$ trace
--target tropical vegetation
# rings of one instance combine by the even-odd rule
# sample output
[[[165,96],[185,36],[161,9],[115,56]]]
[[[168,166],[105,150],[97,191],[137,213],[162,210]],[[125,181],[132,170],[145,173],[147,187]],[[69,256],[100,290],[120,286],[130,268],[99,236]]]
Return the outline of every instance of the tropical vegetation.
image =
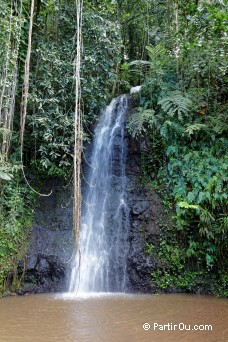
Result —
[[[170,0],[116,0],[92,1],[84,0],[82,33],[83,39],[81,79],[81,101],[83,105],[83,140],[88,141],[91,137],[91,128],[95,123],[100,111],[112,97],[129,91],[131,86],[142,84],[139,107],[128,121],[128,131],[135,139],[147,141],[147,149],[142,151],[142,180],[160,191],[166,204],[173,212],[173,222],[163,227],[160,244],[155,247],[147,240],[146,253],[157,253],[162,261],[162,267],[153,274],[151,280],[163,290],[177,288],[190,291],[209,279],[211,285],[209,291],[221,295],[227,295],[227,252],[228,248],[227,185],[228,170],[227,153],[228,146],[227,69],[228,18],[225,0],[192,0],[188,1]],[[5,0],[0,3],[0,188],[1,195],[0,218],[0,292],[7,288],[8,280],[16,286],[18,282],[16,270],[18,261],[24,257],[35,204],[35,196],[28,183],[38,192],[41,178],[55,176],[67,178],[72,174],[74,143],[75,90],[74,65],[76,50],[76,9],[74,0],[34,0],[34,10],[26,123],[21,122],[21,113],[23,106],[23,94],[26,78],[25,70],[29,47],[28,41],[29,33],[31,0]]]

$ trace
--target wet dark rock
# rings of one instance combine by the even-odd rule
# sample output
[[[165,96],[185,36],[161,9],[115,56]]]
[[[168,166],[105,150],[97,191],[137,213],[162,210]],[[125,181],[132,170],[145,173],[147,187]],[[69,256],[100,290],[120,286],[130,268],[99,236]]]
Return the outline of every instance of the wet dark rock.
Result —
[[[39,201],[39,206],[36,211],[27,258],[24,280],[24,285],[20,293],[22,294],[29,293],[60,292],[67,290],[67,276],[69,273],[69,264],[74,248],[72,191],[72,187],[67,185],[61,180],[54,178],[45,180],[43,192],[47,193],[53,190],[52,194],[48,197],[41,197]],[[157,244],[159,239],[160,231],[160,217],[163,209],[159,195],[150,188],[142,185],[140,169],[141,160],[140,151],[146,148],[146,142],[141,143],[129,137],[126,132],[125,140],[128,144],[128,152],[125,172],[127,179],[126,183],[127,187],[126,199],[129,209],[130,217],[128,230],[129,234],[126,249],[128,251],[127,264],[127,271],[128,275],[127,288],[128,292],[153,293],[157,290],[151,283],[151,273],[160,266],[157,259],[145,253],[145,249],[147,241]],[[116,192],[120,191],[119,177],[121,173],[120,162],[117,157],[120,149],[119,139],[116,139],[113,154],[113,158],[111,187],[108,196],[108,203],[110,203],[109,212],[107,216],[107,226],[111,233],[119,228],[114,225],[116,212],[112,209],[116,206]],[[89,163],[90,163],[92,143],[86,148],[83,175],[86,180],[90,171]],[[22,274],[24,270],[24,262],[20,262],[18,268],[18,272]],[[84,195],[87,184],[85,182],[82,187],[82,195]],[[110,246],[110,253],[112,253],[112,246]],[[124,214],[122,219],[126,221]],[[113,271],[116,267],[113,263]],[[134,99],[133,103],[138,100]],[[125,251],[122,251],[123,256]]]
[[[146,243],[149,242],[154,244],[158,244],[161,231],[160,230],[160,219],[163,209],[159,195],[151,188],[143,185],[140,178],[140,166],[141,158],[140,154],[142,150],[146,148],[146,143],[142,144],[129,137],[129,148],[126,168],[128,180],[127,200],[130,211],[129,243],[128,264],[127,266],[129,279],[128,288],[130,292],[149,293],[153,293],[157,290],[151,281],[151,273],[160,266],[158,260],[159,259],[145,253]]]
[[[142,214],[144,212],[149,208],[150,204],[148,201],[143,201],[145,200],[141,201],[140,201],[135,204],[132,211],[132,214],[137,216],[138,215]]]
[[[69,267],[68,262],[72,254],[74,248],[73,227],[73,217],[72,192],[71,187],[67,186],[63,181],[55,178],[45,180],[43,192],[48,193],[52,189],[52,194],[47,197],[40,197],[38,207],[36,210],[30,241],[30,246],[27,255],[23,289],[19,292],[22,294],[27,293],[61,292],[67,290],[67,272]],[[24,270],[24,262],[20,262],[18,266],[18,272],[22,274]]]

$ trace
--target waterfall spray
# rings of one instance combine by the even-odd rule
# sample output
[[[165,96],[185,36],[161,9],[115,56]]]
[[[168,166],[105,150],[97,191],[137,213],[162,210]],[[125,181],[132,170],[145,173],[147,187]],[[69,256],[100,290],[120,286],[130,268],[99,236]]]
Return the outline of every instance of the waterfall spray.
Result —
[[[92,149],[91,164],[85,196],[85,202],[82,206],[81,219],[81,226],[79,234],[80,253],[78,249],[73,264],[69,291],[73,293],[90,292],[122,292],[126,291],[127,276],[127,263],[129,215],[129,210],[125,198],[125,193],[127,182],[127,178],[125,174],[125,165],[127,149],[127,143],[125,135],[125,114],[127,107],[127,96],[122,96],[113,100],[103,113],[96,128]]]

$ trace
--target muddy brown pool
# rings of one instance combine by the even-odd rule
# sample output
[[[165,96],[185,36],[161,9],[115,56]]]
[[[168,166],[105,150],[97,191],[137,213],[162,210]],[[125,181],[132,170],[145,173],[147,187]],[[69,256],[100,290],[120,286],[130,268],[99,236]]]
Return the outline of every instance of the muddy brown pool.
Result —
[[[207,296],[185,295],[113,295],[103,294],[72,298],[60,295],[33,295],[29,296],[4,298],[0,300],[0,342],[31,342],[39,341],[50,342],[54,341],[69,342],[81,341],[85,342],[118,341],[159,341],[163,342],[172,341],[217,342],[228,341],[228,300]]]

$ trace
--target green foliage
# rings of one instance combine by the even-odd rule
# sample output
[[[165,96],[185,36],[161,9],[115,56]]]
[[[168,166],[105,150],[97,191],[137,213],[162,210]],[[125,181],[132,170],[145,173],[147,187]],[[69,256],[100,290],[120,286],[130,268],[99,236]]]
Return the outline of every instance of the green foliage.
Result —
[[[183,201],[182,202],[178,202],[178,206],[181,208],[188,209],[199,209],[201,208],[197,205],[193,205]]]
[[[120,25],[109,18],[104,18],[99,14],[99,10],[96,11],[84,10],[84,18],[83,41],[84,47],[82,65],[82,95],[85,108],[85,118],[89,121],[94,120],[94,114],[97,115],[104,106],[106,106],[115,81],[117,80],[116,69],[121,60],[121,56],[122,40],[121,36]]]
[[[209,149],[205,147],[198,151],[189,151],[185,148],[169,148],[168,154],[169,158],[169,162],[167,166],[168,172],[166,177],[168,181],[167,185],[171,195],[177,203],[176,210],[176,225],[178,229],[183,231],[184,236],[202,242],[201,250],[205,251],[205,243],[214,244],[214,249],[205,254],[206,259],[204,264],[208,267],[219,265],[225,267],[226,259],[221,259],[222,255],[226,255],[227,247],[225,236],[227,234],[226,223],[227,214],[226,210],[227,196],[227,180],[228,176],[227,169],[227,156],[223,154],[222,149],[218,150],[219,143]]]
[[[207,253],[213,249],[213,246],[208,246],[207,250],[203,251],[202,250],[201,244],[192,240],[189,243],[188,249],[179,246],[175,236],[170,239],[163,237],[162,236],[160,246],[156,247],[153,244],[146,242],[145,253],[150,255],[158,261],[160,266],[153,271],[151,275],[152,284],[162,291],[168,291],[172,290],[177,291],[193,292],[194,293],[199,291],[203,293],[213,293],[217,295],[227,297],[227,277],[225,273],[218,272],[215,276],[211,271],[211,264],[213,261],[213,255]],[[201,262],[204,257],[207,261],[208,269],[204,270],[201,265]],[[194,257],[198,264],[193,263]],[[174,233],[171,229],[170,233]]]
[[[137,137],[145,132],[146,132],[148,125],[149,126],[151,126],[153,121],[153,117],[154,111],[150,109],[144,109],[141,107],[137,108],[138,112],[131,116],[130,116],[127,128],[129,132],[134,138]],[[147,127],[146,128],[145,125],[146,124]]]
[[[33,47],[28,108],[28,132],[25,136],[25,154],[32,156],[27,162],[49,174],[53,174],[65,176],[69,175],[73,164],[72,158],[74,141],[74,134],[75,88],[74,71],[75,37],[75,4],[72,0],[58,8],[54,2],[48,4],[42,3],[36,18],[36,23],[33,39]],[[107,104],[116,76],[116,67],[120,60],[121,37],[120,28],[103,9],[100,13],[99,8],[92,8],[90,3],[85,3],[83,14],[83,45],[81,78],[82,89],[81,98],[83,113],[83,123],[85,130],[84,140],[88,140],[89,126],[95,120],[101,109]],[[49,26],[45,25],[47,12],[49,17]]]
[[[226,136],[228,132],[228,111],[227,106],[223,105],[223,106],[221,105],[217,110],[215,114],[208,118],[209,122],[209,124],[214,134],[219,135]]]
[[[4,154],[8,154],[12,132],[16,88],[17,82],[18,64],[20,41],[21,28],[24,21],[22,10],[22,6],[15,4],[11,1],[8,0],[0,3],[0,9],[0,153]]]
[[[154,110],[151,117],[138,113],[136,119],[131,118],[130,133],[135,137],[143,136],[147,146],[146,151],[142,150],[142,172],[145,180],[150,181],[156,176],[156,182],[161,184],[176,213],[174,217],[175,227],[172,231],[174,242],[168,244],[168,232],[160,246],[160,258],[164,258],[163,268],[158,270],[152,275],[153,279],[161,288],[178,287],[189,291],[195,287],[190,284],[195,284],[206,277],[215,277],[217,283],[222,284],[227,266],[227,224],[228,220],[227,203],[227,189],[228,169],[227,150],[228,146],[227,135],[228,126],[227,117],[227,65],[225,52],[227,43],[227,15],[224,3],[219,1],[178,3],[171,1],[165,10],[162,4],[158,4],[159,10],[166,13],[163,19],[155,17],[160,24],[158,30],[151,24],[152,38],[147,49],[147,59],[135,60],[129,63],[132,72],[137,73],[143,82],[140,112]],[[155,140],[159,141],[158,135],[163,142],[155,149],[148,148]],[[159,156],[161,161],[155,167],[154,162]],[[150,251],[148,243],[146,252]]]
[[[191,137],[191,135],[195,135],[195,133],[201,131],[208,130],[208,126],[206,124],[198,123],[193,123],[195,124],[188,125],[185,131],[187,134],[188,132],[189,137]]]
[[[171,270],[167,271],[160,269],[156,269],[152,274],[152,282],[155,284],[162,290],[170,289],[179,290],[190,292],[194,292],[194,290],[201,286],[202,286],[202,279],[199,274],[199,273],[193,271],[191,272],[185,272],[182,274],[178,274],[178,275],[170,273],[170,271]]]
[[[83,15],[83,39],[81,81],[81,102],[83,110],[84,139],[88,140],[90,130],[100,111],[113,95],[121,91],[128,91],[131,85],[143,84],[139,110],[129,118],[128,129],[133,137],[141,140],[142,152],[141,156],[143,180],[161,182],[166,189],[167,201],[176,211],[175,216],[176,229],[172,232],[176,245],[162,240],[160,246],[160,255],[164,267],[153,275],[162,287],[177,286],[190,290],[190,282],[197,284],[200,273],[193,268],[200,268],[202,272],[219,275],[222,294],[226,279],[223,272],[226,267],[227,249],[227,138],[228,125],[227,98],[227,15],[224,2],[218,0],[197,2],[193,0],[182,2],[171,1],[159,2],[154,0],[92,1],[85,0]],[[75,104],[75,94],[74,63],[76,46],[75,37],[76,14],[74,1],[36,1],[34,20],[28,106],[28,120],[25,133],[24,161],[27,167],[35,167],[44,174],[66,176],[70,174],[74,146],[73,127]],[[19,2],[7,0],[0,2],[0,143],[2,150],[0,161],[0,180],[2,187],[1,211],[3,268],[0,279],[1,284],[17,258],[16,250],[24,249],[23,227],[29,224],[31,211],[27,207],[30,196],[20,182],[17,173],[20,167],[15,161],[12,165],[6,158],[8,150],[13,154],[18,147],[20,104],[28,36],[30,1],[23,0],[20,12]],[[144,251],[150,255],[156,249],[149,241]],[[6,146],[12,138],[11,152]],[[14,116],[14,133],[10,121]]]
[[[155,248],[155,246],[151,243],[146,242],[146,245],[144,249],[144,253],[149,255],[153,255],[152,254]]]
[[[12,178],[12,174],[10,173],[11,169],[10,164],[5,162],[6,163],[1,163],[0,166],[0,179],[3,180],[11,180]]]
[[[164,73],[164,67],[166,67],[168,62],[169,62],[169,59],[167,55],[167,51],[163,45],[161,44],[157,44],[159,45],[152,46],[148,46],[146,47],[150,61],[140,60],[133,61],[129,63],[129,66],[135,66],[133,65],[140,66],[149,66],[150,68],[150,72],[156,74],[156,76],[163,75]]]
[[[11,276],[17,276],[17,263],[25,257],[28,235],[32,222],[34,207],[34,195],[24,185],[20,180],[20,177],[18,173],[19,168],[15,171],[16,167],[11,167],[11,172],[13,176],[12,180],[8,180],[1,184],[0,215],[0,294],[8,287],[7,282]],[[11,289],[16,291],[16,288]]]
[[[186,254],[184,249],[180,249],[179,247],[167,242],[164,238],[162,238],[158,249],[156,254],[153,248],[151,255],[155,255],[159,258],[159,262],[162,266],[153,271],[151,275],[153,284],[157,286],[160,290],[173,289],[181,289],[185,291],[193,291],[193,290],[197,284],[197,279],[201,272],[193,271],[189,271],[185,270],[185,264]],[[146,244],[149,245],[149,243]]]
[[[50,111],[42,115],[35,115],[29,118],[30,124],[33,129],[33,135],[36,141],[42,142],[38,150],[40,159],[35,162],[40,164],[43,170],[47,170],[49,174],[61,174],[66,176],[68,172],[72,165],[73,152],[74,138],[74,127],[73,116],[62,113],[57,110],[55,111]]]
[[[161,107],[165,114],[166,114],[171,117],[175,117],[176,116],[179,121],[183,122],[184,118],[184,117],[189,115],[192,109],[192,102],[188,97],[184,96],[183,95],[180,91],[174,91],[169,93],[169,96],[165,97],[163,97],[158,101],[158,105],[161,105]]]

